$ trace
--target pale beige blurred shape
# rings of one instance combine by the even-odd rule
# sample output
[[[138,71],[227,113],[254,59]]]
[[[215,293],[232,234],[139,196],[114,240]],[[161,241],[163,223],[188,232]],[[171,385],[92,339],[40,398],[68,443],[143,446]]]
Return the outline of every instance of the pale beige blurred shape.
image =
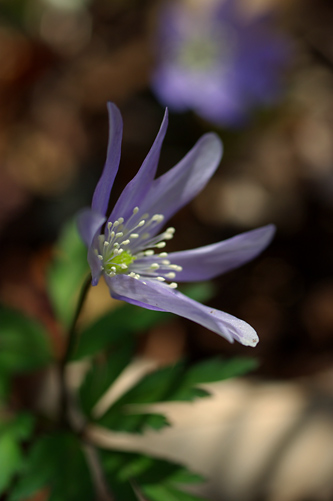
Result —
[[[213,396],[190,403],[156,404],[148,408],[165,412],[173,426],[158,432],[147,430],[143,437],[111,432],[96,426],[89,426],[88,434],[95,444],[105,448],[143,451],[184,463],[193,470],[206,476],[209,482],[197,491],[209,499],[235,501],[255,501],[259,496],[268,501],[302,501],[309,498],[314,501],[329,501],[333,494],[333,403],[331,387],[332,373],[293,382],[252,382],[236,379],[206,386],[213,392]]]

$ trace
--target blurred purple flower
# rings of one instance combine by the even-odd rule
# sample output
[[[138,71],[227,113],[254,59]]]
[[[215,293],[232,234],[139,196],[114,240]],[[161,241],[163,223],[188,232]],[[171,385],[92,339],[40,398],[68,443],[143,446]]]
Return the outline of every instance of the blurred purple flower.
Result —
[[[281,95],[283,72],[290,58],[290,50],[286,38],[276,31],[273,17],[271,13],[249,19],[239,13],[236,0],[218,0],[213,7],[202,9],[179,2],[167,3],[160,13],[157,41],[157,63],[152,78],[152,88],[163,105],[169,106],[174,111],[194,110],[200,116],[219,125],[236,126],[242,124],[252,109],[259,105],[270,105]]]
[[[187,251],[167,253],[163,251],[167,240],[172,238],[175,230],[171,227],[161,231],[163,225],[171,216],[194,197],[206,184],[218,167],[222,154],[222,145],[218,136],[212,133],[204,135],[181,161],[164,175],[154,179],[168,122],[166,110],[161,127],[153,145],[137,174],[126,186],[115,205],[108,220],[106,215],[111,191],[120,161],[122,132],[122,117],[115,104],[108,103],[110,129],[107,158],[103,172],[94,192],[91,208],[83,209],[78,217],[79,231],[88,248],[88,260],[92,274],[92,284],[96,285],[103,274],[112,297],[150,309],[172,312],[196,322],[221,335],[231,342],[235,339],[245,345],[255,346],[259,338],[253,328],[243,321],[223,312],[203,305],[185,296],[175,289],[177,285],[173,280],[188,281],[206,280],[237,267],[258,255],[269,244],[274,232],[274,227],[270,225],[237,236],[219,243]]]

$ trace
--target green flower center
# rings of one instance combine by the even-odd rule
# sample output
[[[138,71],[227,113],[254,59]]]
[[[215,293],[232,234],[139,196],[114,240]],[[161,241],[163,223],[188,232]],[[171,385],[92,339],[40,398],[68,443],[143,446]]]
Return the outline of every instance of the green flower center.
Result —
[[[126,273],[129,266],[136,258],[136,256],[133,256],[130,251],[123,250],[121,254],[115,255],[110,258],[104,262],[104,268],[107,274],[108,273],[114,272],[119,273]]]

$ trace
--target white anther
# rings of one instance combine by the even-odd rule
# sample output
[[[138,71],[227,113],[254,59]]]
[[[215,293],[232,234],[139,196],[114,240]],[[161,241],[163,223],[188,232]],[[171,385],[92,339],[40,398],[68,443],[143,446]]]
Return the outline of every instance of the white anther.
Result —
[[[144,220],[142,220],[138,223],[138,227],[142,227],[145,223],[147,221]]]
[[[169,287],[173,289],[177,288],[178,286],[179,285],[175,282],[171,282],[173,283],[168,284]]]
[[[144,255],[149,256],[150,256],[154,255],[154,251],[152,250],[148,250],[144,252]]]
[[[174,264],[170,264],[169,267],[169,268],[174,270],[177,271],[182,271],[183,268],[180,266]]]
[[[167,252],[163,252],[159,254],[159,257],[163,258],[168,256],[168,253]]]
[[[104,261],[102,260],[104,259],[102,255],[98,254],[97,256],[100,261]]]
[[[107,227],[110,231],[111,226],[112,228],[113,223],[112,222],[108,222]]]
[[[121,224],[124,222],[124,218],[123,217],[119,217],[121,218],[118,218],[118,223]]]
[[[173,238],[173,234],[171,233],[167,233],[165,232],[163,236],[164,239],[168,240]]]
[[[139,207],[135,207],[132,212],[134,213],[132,214],[137,214],[139,210]]]
[[[164,242],[160,242],[154,246],[157,248],[162,248],[166,246],[166,243]]]
[[[135,239],[139,237],[139,234],[137,233],[132,233],[131,235],[130,233],[130,238],[131,238]]]
[[[120,244],[117,242],[116,241],[113,245],[114,248],[118,248]]]
[[[118,233],[117,232],[115,236],[117,237],[115,238],[119,238],[123,236],[123,232],[119,232]]]
[[[119,266],[123,269],[127,269],[129,267],[124,263],[123,263]]]
[[[160,262],[164,265],[170,265],[170,261],[168,260],[163,260]]]
[[[127,245],[131,242],[130,241],[128,238],[126,241],[125,239],[122,243],[121,241],[121,245]]]
[[[133,272],[131,272],[127,275],[130,277],[135,278],[135,273]]]
[[[105,246],[103,247],[107,247],[109,244],[109,242],[108,241],[104,241],[103,245]]]
[[[171,272],[170,272],[165,275],[165,276],[170,279],[171,279],[175,278],[176,274],[177,273]]]
[[[165,280],[165,278],[160,276],[156,277],[156,280],[160,282],[164,282]]]
[[[136,279],[140,279],[140,275],[139,274],[135,274],[134,278]]]
[[[154,270],[156,270],[160,268],[159,264],[155,263],[151,264],[150,268]]]
[[[151,220],[154,221],[159,222],[163,221],[164,217],[162,214],[154,214],[156,215],[152,216]]]
[[[116,266],[112,266],[111,269],[113,272],[116,272]]]

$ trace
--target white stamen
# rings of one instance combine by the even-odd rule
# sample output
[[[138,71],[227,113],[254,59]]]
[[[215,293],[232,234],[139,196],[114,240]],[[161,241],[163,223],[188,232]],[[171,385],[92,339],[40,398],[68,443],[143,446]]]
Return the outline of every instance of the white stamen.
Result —
[[[160,276],[156,277],[156,280],[162,282],[166,281],[165,280],[165,278],[163,277]]]
[[[135,239],[139,237],[139,234],[137,233],[131,233],[130,235],[130,239],[131,238]]]
[[[162,248],[166,246],[166,243],[164,242],[160,242],[154,246],[157,248]]]
[[[159,254],[159,257],[163,258],[168,256],[168,253],[167,252],[163,252]]]
[[[170,272],[165,275],[165,276],[170,279],[171,279],[175,278],[176,274],[177,273],[171,272]]]
[[[170,288],[174,289],[178,287],[178,284],[175,282],[171,282],[173,283],[168,284]]]
[[[155,263],[151,264],[150,268],[154,270],[156,270],[160,268],[159,264]]]

